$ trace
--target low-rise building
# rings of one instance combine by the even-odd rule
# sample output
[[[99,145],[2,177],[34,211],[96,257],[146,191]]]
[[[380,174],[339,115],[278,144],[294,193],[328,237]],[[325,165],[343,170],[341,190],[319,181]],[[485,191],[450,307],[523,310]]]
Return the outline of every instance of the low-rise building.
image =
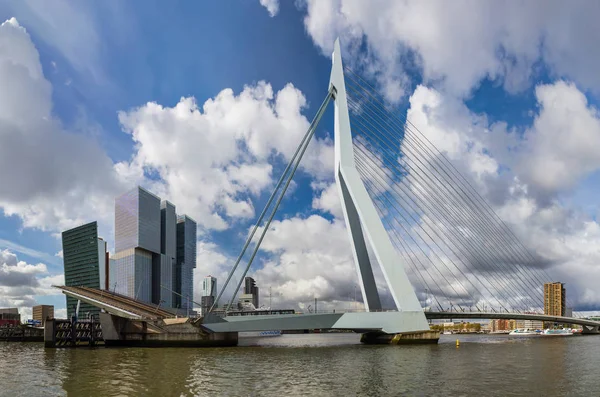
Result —
[[[32,308],[32,319],[35,321],[39,321],[40,325],[44,326],[47,319],[54,319],[54,305],[37,305]]]
[[[17,308],[0,308],[0,326],[12,325],[16,325],[20,324],[20,315]]]

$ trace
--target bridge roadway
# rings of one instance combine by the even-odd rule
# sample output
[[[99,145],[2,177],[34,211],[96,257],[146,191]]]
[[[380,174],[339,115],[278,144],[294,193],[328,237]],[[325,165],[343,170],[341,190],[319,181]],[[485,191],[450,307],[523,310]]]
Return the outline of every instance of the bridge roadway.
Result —
[[[526,320],[533,320],[551,322],[565,324],[574,324],[583,326],[593,328],[597,329],[600,325],[599,321],[590,320],[582,318],[578,318],[526,313],[478,312],[435,312],[425,311],[425,314],[428,319],[493,319]]]
[[[210,316],[205,319],[202,326],[214,332],[235,332],[250,331],[273,330],[324,329],[340,329],[353,330],[357,332],[381,331],[393,334],[401,322],[407,320],[406,314],[418,316],[419,313],[388,311],[386,312],[367,312],[300,314],[276,314],[248,312],[244,315],[228,316],[221,318]],[[575,324],[583,326],[584,333],[598,333],[600,322],[586,319],[536,314],[513,313],[477,312],[432,312],[426,311],[425,316],[429,319],[500,319],[533,320],[552,322],[566,324]]]
[[[405,312],[390,311],[372,312],[314,313],[281,314],[277,311],[240,312],[239,314],[222,317],[213,314],[204,318],[202,325],[209,332],[232,332],[276,330],[330,329],[353,330],[357,332],[380,331],[394,334],[407,323],[417,322],[423,312]],[[153,321],[171,317],[175,317],[175,313],[131,298],[109,292],[91,288],[57,286],[65,294],[98,307],[117,316],[133,320],[146,320]],[[586,319],[523,313],[477,312],[437,312],[425,311],[425,316],[429,319],[500,319],[533,320],[582,325],[585,333],[599,333],[600,322]]]

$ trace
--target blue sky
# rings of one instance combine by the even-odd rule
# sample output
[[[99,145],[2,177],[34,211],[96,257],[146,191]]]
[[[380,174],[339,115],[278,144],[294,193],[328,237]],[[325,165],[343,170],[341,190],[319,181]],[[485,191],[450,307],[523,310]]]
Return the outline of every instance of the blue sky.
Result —
[[[542,253],[555,265],[557,274],[574,284],[572,300],[582,309],[600,305],[600,296],[591,283],[578,281],[585,268],[600,280],[600,268],[588,269],[600,255],[593,248],[600,240],[596,222],[600,159],[584,147],[598,141],[598,81],[594,76],[599,57],[593,42],[599,31],[584,32],[555,23],[562,6],[553,3],[544,14],[532,16],[536,7],[514,5],[498,11],[488,3],[458,11],[448,11],[442,1],[433,7],[380,1],[378,13],[359,3],[330,1],[264,2],[279,5],[273,17],[259,1],[221,2],[175,2],[141,1],[73,2],[64,0],[52,5],[40,1],[0,2],[0,22],[15,18],[29,37],[0,48],[0,63],[25,46],[39,55],[39,63],[50,88],[51,130],[67,142],[82,138],[82,158],[90,158],[89,169],[78,171],[69,151],[56,149],[56,157],[65,160],[61,168],[50,161],[45,168],[64,189],[62,193],[29,186],[26,199],[18,198],[7,177],[0,192],[0,250],[7,249],[28,264],[45,263],[48,273],[36,275],[39,279],[62,274],[59,231],[85,221],[99,220],[101,234],[112,242],[112,197],[130,185],[142,184],[188,211],[200,223],[200,251],[196,283],[203,274],[214,273],[222,279],[254,217],[262,208],[289,155],[291,145],[314,115],[328,88],[332,39],[341,36],[346,64],[370,79],[399,112],[408,112],[462,169],[471,170],[481,189],[522,236],[533,251],[552,241],[562,241],[561,249]],[[254,272],[263,287],[272,286],[284,302],[300,304],[319,294],[332,305],[344,305],[356,281],[338,205],[331,197],[333,112],[329,109],[317,133],[318,147],[297,178],[293,196],[286,200],[278,219],[282,237],[266,242],[265,253]],[[166,113],[184,98],[195,98],[198,113],[207,114],[202,105],[229,88],[238,100],[245,87],[259,87],[262,80],[271,86],[273,96],[265,102],[258,92],[247,103],[269,103],[276,120],[264,124],[246,114],[230,114],[231,123],[212,126],[214,133],[244,134],[246,149],[196,165],[193,156],[180,163],[158,154],[149,137],[160,137],[182,148],[205,129],[210,122],[186,129],[199,120]],[[259,187],[245,186],[231,176],[232,189],[224,193],[213,183],[219,170],[251,164]],[[42,288],[34,295],[12,288],[1,303],[22,305],[28,295],[40,302],[64,305],[63,299]],[[340,233],[331,243],[315,244],[312,252],[298,242],[300,229],[316,236]],[[15,178],[41,177],[43,171],[25,160]],[[570,22],[584,22],[592,12],[581,5],[570,17]],[[558,167],[555,179],[539,173],[544,166]],[[268,141],[249,147],[263,127]],[[344,278],[327,272],[338,265],[347,270]],[[279,91],[287,94],[280,109],[274,105]],[[497,15],[498,23],[478,24],[489,15]],[[222,101],[219,115],[226,120],[228,101]],[[219,216],[222,221],[203,221],[210,212]],[[297,263],[324,261],[304,270]],[[582,122],[577,124],[557,118],[564,114]],[[210,149],[198,147],[198,156],[210,156]],[[160,111],[147,106],[148,101],[161,105]],[[570,170],[572,177],[560,177],[563,169]],[[252,126],[242,133],[237,123]],[[574,258],[574,254],[585,246],[586,253]],[[570,136],[583,145],[569,145]],[[93,182],[78,183],[89,175]],[[20,124],[16,114],[9,122]],[[305,107],[295,101],[305,97]],[[291,82],[296,91],[284,89]],[[461,144],[446,147],[454,139]],[[563,42],[553,32],[562,32]]]

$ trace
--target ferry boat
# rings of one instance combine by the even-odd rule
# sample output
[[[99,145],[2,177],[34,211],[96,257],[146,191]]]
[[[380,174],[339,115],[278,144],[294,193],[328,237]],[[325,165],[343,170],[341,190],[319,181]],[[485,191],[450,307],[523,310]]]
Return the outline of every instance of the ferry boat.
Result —
[[[524,329],[516,329],[510,332],[509,331],[509,335],[514,336],[529,336],[538,335],[541,333],[539,332],[534,330]]]
[[[543,333],[544,336],[572,336],[573,334],[572,330],[568,329],[545,329]]]

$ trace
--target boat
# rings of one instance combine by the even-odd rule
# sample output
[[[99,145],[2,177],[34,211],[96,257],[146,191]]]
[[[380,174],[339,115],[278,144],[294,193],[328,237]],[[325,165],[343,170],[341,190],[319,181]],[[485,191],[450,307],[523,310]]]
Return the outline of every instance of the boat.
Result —
[[[453,333],[449,331],[444,331],[443,334],[446,335],[450,335]]]
[[[547,336],[572,336],[573,334],[572,330],[568,329],[545,329],[542,335]]]
[[[531,336],[538,335],[541,333],[539,332],[534,330],[530,330],[525,328],[526,329],[516,329],[510,332],[509,331],[509,335],[514,336]]]
[[[267,330],[263,331],[255,331],[239,332],[238,335],[239,338],[258,337],[268,337],[281,336],[283,333],[279,330]]]

